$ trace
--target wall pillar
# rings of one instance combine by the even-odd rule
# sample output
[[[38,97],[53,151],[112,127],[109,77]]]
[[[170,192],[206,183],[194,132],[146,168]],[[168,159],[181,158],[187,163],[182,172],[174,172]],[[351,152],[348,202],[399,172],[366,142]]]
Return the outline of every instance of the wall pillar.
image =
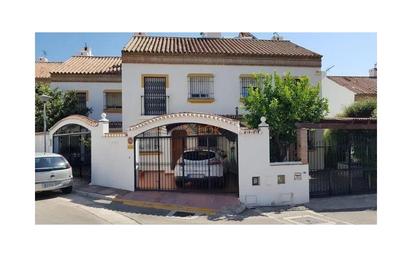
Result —
[[[100,134],[102,135],[100,136],[103,136],[108,133],[109,133],[109,121],[106,117],[106,113],[102,113],[101,115],[101,119],[99,121],[99,126],[98,124]]]
[[[308,164],[308,143],[307,132],[308,130],[304,128],[299,128],[297,131],[297,137],[298,153],[298,157],[302,163],[303,164]]]
[[[258,126],[259,130],[259,134],[261,134],[263,139],[263,143],[262,141],[261,146],[265,150],[260,153],[262,154],[266,164],[269,164],[270,162],[270,137],[269,126],[266,122],[266,118],[265,117],[261,117],[261,122]]]

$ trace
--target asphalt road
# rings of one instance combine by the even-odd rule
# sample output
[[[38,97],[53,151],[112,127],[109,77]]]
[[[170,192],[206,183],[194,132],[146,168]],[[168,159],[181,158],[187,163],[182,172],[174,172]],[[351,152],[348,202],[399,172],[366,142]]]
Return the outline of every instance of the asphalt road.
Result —
[[[254,209],[249,209],[239,215],[234,216],[222,215],[209,216],[194,214],[188,216],[180,215],[174,211],[162,210],[158,210],[128,206],[110,201],[90,198],[73,193],[68,195],[64,195],[58,192],[44,192],[46,193],[36,194],[36,224],[376,224],[376,210],[348,211],[324,212],[318,212],[302,207],[297,207],[286,210],[271,207]]]

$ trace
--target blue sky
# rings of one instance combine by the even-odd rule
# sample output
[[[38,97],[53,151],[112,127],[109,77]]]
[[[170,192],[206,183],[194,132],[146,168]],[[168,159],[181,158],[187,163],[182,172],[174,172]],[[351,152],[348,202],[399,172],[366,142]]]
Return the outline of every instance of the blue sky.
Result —
[[[311,33],[306,32],[302,33],[278,33],[284,38],[311,50],[323,55],[322,64],[322,71],[333,65],[335,65],[328,73],[328,75],[368,75],[368,70],[373,67],[377,60],[377,40],[376,33]],[[45,50],[49,61],[63,61],[76,54],[85,43],[91,47],[94,55],[120,56],[122,48],[127,42],[133,33],[36,33],[35,40],[35,59],[39,58]],[[190,36],[199,36],[198,32],[194,33],[149,33],[149,35]],[[270,39],[273,33],[257,33],[251,32],[260,39]],[[223,33],[223,37],[232,37],[237,36],[237,33]]]

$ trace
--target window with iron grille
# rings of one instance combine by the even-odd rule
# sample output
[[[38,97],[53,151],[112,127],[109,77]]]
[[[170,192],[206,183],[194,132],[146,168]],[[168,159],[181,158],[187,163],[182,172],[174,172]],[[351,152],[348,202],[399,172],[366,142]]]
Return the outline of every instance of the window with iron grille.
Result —
[[[121,92],[105,92],[105,108],[108,109],[121,109],[122,107],[122,96]]]
[[[83,109],[87,107],[87,92],[76,92],[76,96],[78,100],[78,107]]]
[[[189,98],[202,99],[207,99],[214,98],[213,89],[214,79],[212,75],[189,75],[188,77],[189,93]]]
[[[247,97],[248,95],[248,89],[251,87],[256,87],[256,79],[253,77],[240,77],[240,97],[243,98]]]

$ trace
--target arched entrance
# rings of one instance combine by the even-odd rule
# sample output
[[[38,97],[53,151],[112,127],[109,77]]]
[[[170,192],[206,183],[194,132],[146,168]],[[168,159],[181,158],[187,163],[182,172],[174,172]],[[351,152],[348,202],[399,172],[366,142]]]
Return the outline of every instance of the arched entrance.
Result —
[[[89,183],[91,180],[91,132],[86,128],[77,124],[67,124],[56,131],[53,135],[53,152],[63,155],[69,162],[72,167],[73,172],[73,176],[81,178],[85,180]]]
[[[71,115],[59,121],[53,126],[50,128],[49,132],[52,138],[52,152],[61,154],[68,160],[73,170],[73,176],[82,178],[89,183],[91,182],[91,148],[92,132],[96,130],[98,122],[82,115]]]
[[[131,128],[130,131],[140,131],[134,136],[135,154],[135,181],[137,190],[184,191],[218,193],[238,193],[239,189],[238,174],[238,134],[239,122],[234,120],[212,115],[186,113],[182,114],[161,116],[151,120],[146,121]]]

